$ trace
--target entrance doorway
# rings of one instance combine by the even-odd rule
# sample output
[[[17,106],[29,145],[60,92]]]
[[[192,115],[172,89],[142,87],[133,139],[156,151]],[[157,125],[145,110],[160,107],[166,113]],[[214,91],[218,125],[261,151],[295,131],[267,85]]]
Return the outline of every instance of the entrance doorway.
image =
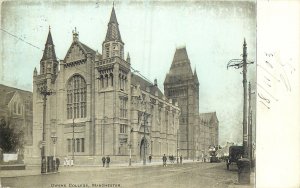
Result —
[[[141,141],[140,148],[140,159],[143,160],[144,156],[144,154],[147,160],[148,152],[147,141],[144,137]]]

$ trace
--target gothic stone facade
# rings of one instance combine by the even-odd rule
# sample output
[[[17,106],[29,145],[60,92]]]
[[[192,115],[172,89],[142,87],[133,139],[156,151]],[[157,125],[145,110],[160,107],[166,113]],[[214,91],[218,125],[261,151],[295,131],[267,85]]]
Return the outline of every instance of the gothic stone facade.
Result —
[[[207,152],[210,145],[218,145],[218,120],[215,112],[213,113],[207,113],[199,114],[199,83],[197,74],[196,70],[192,71],[189,58],[187,52],[186,47],[176,49],[172,63],[169,72],[166,76],[164,83],[164,92],[167,98],[172,99],[173,103],[177,102],[179,107],[181,110],[179,125],[179,149],[181,154],[186,158],[194,159],[200,157],[203,152]]]
[[[46,156],[53,155],[56,146],[56,156],[63,158],[75,154],[75,163],[82,163],[97,164],[102,156],[110,155],[113,161],[128,161],[130,150],[134,161],[139,161],[146,155],[152,154],[153,158],[160,158],[163,154],[176,156],[177,147],[177,132],[179,125],[179,118],[180,110],[178,105],[167,99],[159,89],[156,82],[152,84],[138,75],[132,73],[130,67],[130,58],[128,53],[126,60],[124,58],[124,42],[122,41],[114,8],[113,7],[109,22],[106,37],[102,45],[102,55],[80,42],[77,30],[73,31],[73,41],[64,59],[58,62],[56,56],[50,28],[40,64],[40,71],[34,70],[33,77],[33,92],[34,134],[33,141],[35,148],[33,155],[28,158],[28,163],[39,163],[40,159],[43,121],[43,96],[41,92],[46,88],[48,92],[46,103],[45,126]],[[52,135],[57,135],[57,142],[54,146],[51,140]]]

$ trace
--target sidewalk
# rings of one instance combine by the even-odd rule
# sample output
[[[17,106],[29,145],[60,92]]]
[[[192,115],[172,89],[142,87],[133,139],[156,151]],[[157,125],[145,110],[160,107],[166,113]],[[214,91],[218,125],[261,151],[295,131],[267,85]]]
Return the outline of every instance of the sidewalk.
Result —
[[[255,173],[253,172],[251,172],[250,177],[250,184],[243,185],[238,183],[238,181],[235,182],[229,185],[228,188],[254,188],[255,186]]]
[[[157,166],[162,165],[162,161],[154,161],[150,163],[147,161],[146,165],[142,165],[144,164],[142,162],[134,163],[130,166],[129,167],[129,163],[111,163],[109,168],[103,167],[102,168],[102,164],[96,165],[83,165],[65,166],[61,166],[59,167],[59,171],[58,173],[72,172],[79,171],[97,171],[110,169],[129,168],[137,168],[144,167]],[[0,178],[3,177],[13,177],[28,176],[41,175],[41,171],[40,166],[26,166],[26,170],[0,170]],[[184,163],[188,163],[199,162],[199,161],[186,160],[182,162]],[[170,165],[177,165],[176,161],[173,163],[167,163]],[[45,175],[50,175],[55,173],[48,173]]]

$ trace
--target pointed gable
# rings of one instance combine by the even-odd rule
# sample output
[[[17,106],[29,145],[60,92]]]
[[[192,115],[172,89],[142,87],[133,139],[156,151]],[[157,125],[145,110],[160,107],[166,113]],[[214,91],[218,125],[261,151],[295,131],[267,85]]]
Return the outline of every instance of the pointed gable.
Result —
[[[175,52],[171,67],[165,79],[165,83],[172,83],[181,81],[194,78],[193,77],[193,73],[190,65],[190,61],[188,57],[187,51],[185,47],[181,48],[177,48]]]
[[[44,60],[56,60],[56,55],[53,42],[51,32],[49,27],[49,30],[45,46],[42,59],[41,58],[42,62]]]
[[[122,42],[121,35],[120,33],[118,24],[114,8],[113,6],[112,10],[109,23],[108,22],[108,27],[106,35],[105,42],[110,41],[118,41]]]
[[[95,51],[86,45],[78,41],[77,42],[73,42],[70,47],[65,57],[65,62],[67,63],[82,60],[86,59],[88,53],[91,53],[93,57],[96,53],[96,51]]]

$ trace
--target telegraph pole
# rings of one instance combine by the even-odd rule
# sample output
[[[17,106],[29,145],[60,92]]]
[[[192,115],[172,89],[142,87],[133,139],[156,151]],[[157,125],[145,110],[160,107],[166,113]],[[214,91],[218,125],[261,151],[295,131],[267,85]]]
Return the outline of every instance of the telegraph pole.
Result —
[[[247,136],[247,64],[252,64],[255,62],[247,62],[247,46],[246,41],[244,38],[243,51],[243,59],[231,59],[227,65],[227,70],[229,66],[230,67],[233,67],[237,69],[242,68],[243,68],[243,157],[246,158],[248,157]]]
[[[243,82],[244,94],[243,117],[243,140],[244,154],[244,158],[247,158],[248,154],[247,153],[247,45],[245,40],[244,38],[243,51]]]
[[[251,101],[251,84],[249,81],[249,108],[248,123],[248,154],[250,162],[250,166],[251,166],[252,158],[252,116]]]
[[[45,86],[40,89],[40,93],[43,97],[43,116],[42,133],[42,140],[41,157],[41,173],[43,174],[47,172],[47,166],[45,152],[45,148],[46,140],[45,142],[46,134],[46,106],[47,96],[48,96],[52,95],[52,91],[47,89],[47,86]]]

